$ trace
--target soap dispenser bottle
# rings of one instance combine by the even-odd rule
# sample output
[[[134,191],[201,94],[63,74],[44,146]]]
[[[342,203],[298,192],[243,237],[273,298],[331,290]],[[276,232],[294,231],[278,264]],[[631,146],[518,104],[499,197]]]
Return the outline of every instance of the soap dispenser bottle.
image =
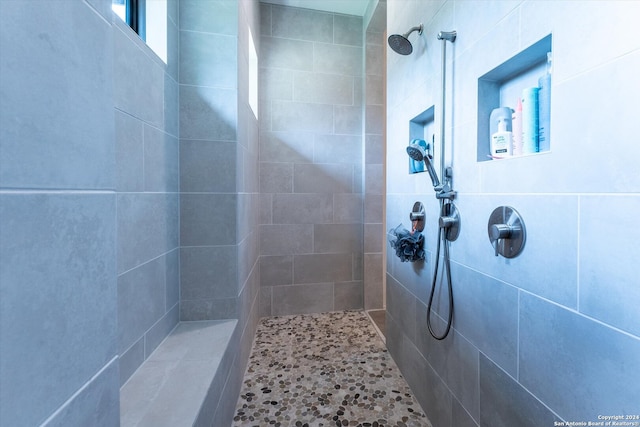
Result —
[[[491,146],[491,157],[495,159],[499,159],[512,156],[512,132],[507,130],[507,124],[504,118],[500,117],[498,121],[498,131],[492,135]]]

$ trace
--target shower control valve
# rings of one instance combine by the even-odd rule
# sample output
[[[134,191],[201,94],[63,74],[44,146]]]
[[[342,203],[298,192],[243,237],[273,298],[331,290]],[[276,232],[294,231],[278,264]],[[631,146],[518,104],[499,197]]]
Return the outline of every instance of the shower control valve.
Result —
[[[445,202],[441,208],[439,220],[439,228],[443,230],[445,238],[449,241],[454,241],[458,238],[460,230],[460,215],[457,208],[453,202]]]
[[[489,239],[494,249],[495,256],[501,255],[507,258],[513,258],[519,255],[522,250],[523,250],[526,238],[526,232],[523,220],[516,210],[508,206],[502,206],[495,209],[490,216],[488,224],[488,233]]]

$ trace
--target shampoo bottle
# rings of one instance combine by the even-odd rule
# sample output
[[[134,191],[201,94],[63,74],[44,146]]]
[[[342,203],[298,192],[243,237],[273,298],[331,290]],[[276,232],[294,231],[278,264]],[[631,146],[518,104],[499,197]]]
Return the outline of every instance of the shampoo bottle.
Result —
[[[551,81],[551,52],[547,52],[547,57],[546,72],[538,81],[539,88],[538,95],[538,100],[539,118],[538,131],[539,151],[550,151],[550,113]]]
[[[512,116],[512,135],[513,147],[512,156],[519,156],[523,154],[522,133],[522,104],[521,99],[518,99],[517,106]]]
[[[521,99],[522,107],[522,134],[523,154],[529,154],[538,152],[538,125],[539,121],[538,110],[538,97],[539,87],[531,87],[523,90]]]
[[[498,159],[512,156],[512,132],[507,130],[507,124],[503,117],[498,122],[498,131],[492,135],[491,148],[491,158]]]

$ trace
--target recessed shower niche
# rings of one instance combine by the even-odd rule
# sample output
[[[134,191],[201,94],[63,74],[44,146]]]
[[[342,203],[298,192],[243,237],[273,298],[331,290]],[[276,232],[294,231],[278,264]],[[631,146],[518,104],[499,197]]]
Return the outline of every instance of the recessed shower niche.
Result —
[[[478,80],[477,162],[482,162],[529,155],[550,151],[551,137],[550,133],[551,77],[552,53],[552,35],[549,34],[482,76]]]
[[[409,131],[410,141],[416,139],[425,140],[427,147],[426,151],[432,158],[434,155],[434,142],[435,138],[434,117],[434,107],[433,105],[409,121]],[[410,168],[409,170],[412,174],[412,159],[409,157]]]

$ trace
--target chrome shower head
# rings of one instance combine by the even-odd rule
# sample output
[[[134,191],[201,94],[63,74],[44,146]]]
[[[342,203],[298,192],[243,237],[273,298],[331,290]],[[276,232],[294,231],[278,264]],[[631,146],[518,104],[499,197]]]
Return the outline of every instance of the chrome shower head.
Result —
[[[402,35],[397,34],[393,34],[388,37],[388,43],[391,48],[397,53],[403,55],[408,55],[412,53],[413,49],[411,42],[408,39],[409,35],[415,31],[417,31],[421,35],[423,31],[423,24],[419,24],[421,25],[411,28],[409,31]]]
[[[426,152],[420,145],[416,144],[410,144],[406,149],[407,153],[412,160],[424,162],[431,179],[434,188],[440,186],[440,182],[429,156]]]

